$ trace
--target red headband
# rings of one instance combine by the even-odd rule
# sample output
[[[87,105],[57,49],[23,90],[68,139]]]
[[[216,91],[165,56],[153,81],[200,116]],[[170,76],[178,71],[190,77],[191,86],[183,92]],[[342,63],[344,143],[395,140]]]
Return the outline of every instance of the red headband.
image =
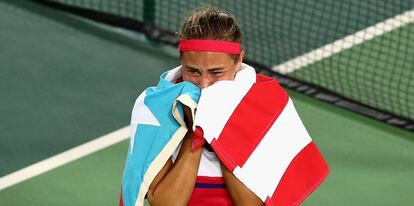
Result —
[[[230,42],[218,40],[205,40],[193,39],[191,40],[180,40],[179,50],[180,52],[189,51],[204,51],[217,52],[221,52],[231,54],[240,54],[240,43],[234,42]]]

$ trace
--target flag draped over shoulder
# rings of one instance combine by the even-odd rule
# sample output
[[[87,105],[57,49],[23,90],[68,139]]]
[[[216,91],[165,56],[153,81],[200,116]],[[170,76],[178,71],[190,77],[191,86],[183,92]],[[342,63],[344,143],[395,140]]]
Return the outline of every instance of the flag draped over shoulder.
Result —
[[[307,132],[300,119],[289,96],[274,79],[261,75],[256,75],[255,70],[246,64],[242,64],[242,68],[237,74],[234,80],[219,81],[199,91],[192,83],[176,84],[170,83],[180,75],[177,68],[162,75],[161,80],[157,87],[148,89],[138,98],[133,111],[131,125],[131,143],[124,172],[121,201],[125,205],[143,205],[143,200],[150,184],[155,176],[165,163],[184,136],[187,129],[183,121],[182,109],[179,104],[173,103],[178,101],[190,107],[194,111],[197,106],[197,112],[194,116],[193,130],[201,130],[202,136],[212,147],[220,160],[238,179],[261,199],[267,205],[298,205],[323,182],[329,172],[328,166]],[[158,112],[162,108],[167,111]]]
[[[276,80],[262,75],[256,75],[254,69],[244,64],[243,69],[234,81],[220,81],[202,90],[193,127],[202,128],[204,139],[211,145],[221,162],[246,186],[252,191],[267,205],[298,205],[323,182],[329,172],[328,166],[303,125],[295,109],[292,101]]]
[[[184,116],[182,104],[187,106],[191,109],[193,113],[200,95],[200,89],[195,85],[189,82],[182,82],[178,84],[174,84],[175,79],[181,75],[178,67],[161,75],[160,80],[157,86],[148,88],[137,98],[132,112],[131,123],[131,138],[122,180],[122,187],[120,205],[130,206],[135,205],[144,205],[144,199],[147,192],[152,181],[165,164],[179,144],[187,132],[187,128],[184,121]]]

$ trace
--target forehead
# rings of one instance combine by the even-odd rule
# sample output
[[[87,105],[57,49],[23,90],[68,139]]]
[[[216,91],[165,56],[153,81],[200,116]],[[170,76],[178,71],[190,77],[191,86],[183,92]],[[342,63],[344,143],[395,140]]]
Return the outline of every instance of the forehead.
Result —
[[[230,65],[234,64],[234,62],[230,55],[225,53],[219,52],[215,52],[195,51],[190,51],[188,52],[183,52],[181,58],[182,64],[185,65],[190,64],[195,66],[204,67],[212,65],[221,65],[223,66]]]

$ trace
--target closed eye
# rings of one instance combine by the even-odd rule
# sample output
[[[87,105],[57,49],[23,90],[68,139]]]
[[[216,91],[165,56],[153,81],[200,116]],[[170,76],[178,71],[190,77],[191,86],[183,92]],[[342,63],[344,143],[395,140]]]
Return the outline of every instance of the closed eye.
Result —
[[[199,71],[195,70],[187,70],[188,72],[193,73],[201,73]]]
[[[209,72],[210,73],[216,75],[222,74],[224,72],[223,69],[224,68],[213,68],[208,70]]]
[[[186,71],[193,74],[201,74],[200,70],[196,68],[190,67],[186,67]]]

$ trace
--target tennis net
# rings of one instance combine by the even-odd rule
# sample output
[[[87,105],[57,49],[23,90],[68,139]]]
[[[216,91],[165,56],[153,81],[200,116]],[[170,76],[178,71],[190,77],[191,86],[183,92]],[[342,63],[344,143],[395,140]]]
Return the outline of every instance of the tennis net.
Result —
[[[414,0],[342,0],[338,1],[324,0],[306,0],[232,1],[212,0],[206,1],[192,0],[186,1],[172,0],[168,1],[156,0],[35,0],[40,2],[62,6],[71,9],[78,9],[78,13],[93,12],[89,17],[141,31],[156,39],[175,45],[178,41],[173,36],[184,16],[193,9],[207,4],[227,11],[234,15],[240,24],[243,36],[243,47],[246,51],[246,60],[264,68],[264,73],[272,74],[276,73],[282,84],[307,94],[395,125],[414,130]],[[112,17],[98,18],[102,14]],[[134,28],[135,23],[140,28]]]

